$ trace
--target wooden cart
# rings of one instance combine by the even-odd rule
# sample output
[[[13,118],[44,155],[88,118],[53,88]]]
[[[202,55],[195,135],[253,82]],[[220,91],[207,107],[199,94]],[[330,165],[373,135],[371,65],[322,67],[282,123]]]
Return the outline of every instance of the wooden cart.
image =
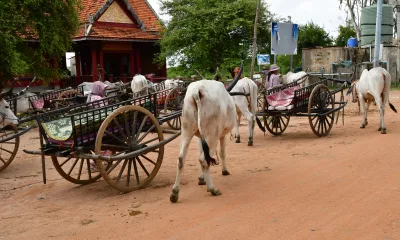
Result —
[[[301,79],[295,81],[286,85],[282,85],[272,89],[265,91],[262,99],[263,105],[263,109],[256,114],[263,117],[265,127],[272,135],[280,135],[285,131],[289,124],[290,118],[294,116],[301,117],[308,117],[310,126],[314,134],[319,137],[327,136],[331,130],[334,122],[335,114],[337,112],[337,122],[339,114],[338,112],[346,106],[347,102],[344,101],[343,91],[346,83],[352,83],[348,80],[329,79],[320,76],[320,81],[302,88],[300,87]],[[333,90],[328,89],[327,80],[344,84],[340,87]]]
[[[100,106],[95,107],[92,103],[85,104],[75,107],[61,109],[48,112],[38,115],[36,119],[39,126],[41,149],[37,151],[23,150],[27,153],[41,155],[43,168],[43,178],[46,183],[45,162],[45,156],[51,157],[54,166],[61,176],[71,182],[78,184],[87,184],[92,183],[102,177],[110,185],[117,190],[123,192],[129,192],[146,186],[156,175],[162,163],[165,144],[180,136],[180,132],[162,129],[160,125],[164,122],[181,116],[181,111],[175,111],[167,115],[160,116],[160,112],[164,106],[157,99],[165,99],[170,90],[163,90],[152,94],[112,104],[104,103]],[[95,161],[100,172],[93,172],[90,167],[91,161]],[[164,140],[165,133],[172,134]]]

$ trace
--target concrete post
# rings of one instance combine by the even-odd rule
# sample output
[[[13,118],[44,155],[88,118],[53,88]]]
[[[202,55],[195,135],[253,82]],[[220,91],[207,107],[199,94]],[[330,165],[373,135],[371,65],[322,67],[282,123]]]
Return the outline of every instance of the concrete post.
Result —
[[[378,0],[377,5],[376,27],[375,43],[374,62],[374,67],[378,67],[379,63],[380,46],[381,40],[381,34],[382,16],[382,0]]]

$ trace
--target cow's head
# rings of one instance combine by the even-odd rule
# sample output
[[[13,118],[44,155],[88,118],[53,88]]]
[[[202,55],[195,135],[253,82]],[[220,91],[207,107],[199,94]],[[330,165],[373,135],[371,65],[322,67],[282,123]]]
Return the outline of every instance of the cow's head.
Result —
[[[232,90],[240,78],[240,77],[242,74],[244,67],[244,61],[242,60],[241,66],[239,71],[232,82],[226,89],[229,93]]]
[[[10,107],[9,103],[2,98],[0,100],[0,121],[1,125],[5,126],[8,125],[17,125],[18,123],[18,119],[11,110]]]
[[[358,82],[358,79],[357,81],[353,82],[349,88],[346,94],[347,95],[349,95],[351,92],[352,96],[352,102],[355,103],[358,101],[357,88],[357,86],[356,86]]]

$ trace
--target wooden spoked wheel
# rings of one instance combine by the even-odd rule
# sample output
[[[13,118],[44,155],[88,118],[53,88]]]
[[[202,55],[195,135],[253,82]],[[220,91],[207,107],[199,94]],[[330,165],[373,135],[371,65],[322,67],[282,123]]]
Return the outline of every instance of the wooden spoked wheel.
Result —
[[[61,157],[51,156],[53,164],[58,173],[64,178],[69,181],[76,184],[81,184],[83,185],[92,183],[96,181],[101,178],[100,172],[97,170],[96,172],[91,169],[91,163],[95,164],[94,160],[80,158],[75,156]]]
[[[264,124],[268,131],[272,134],[276,136],[280,135],[285,131],[288,126],[290,120],[290,116],[267,116],[265,117],[264,118]]]
[[[18,133],[18,129],[15,125],[10,125],[0,130],[0,172],[7,168],[11,162],[12,162],[15,157],[19,147],[19,136],[14,137],[16,138],[9,139],[12,135]],[[1,140],[3,139],[7,139],[9,140]]]
[[[182,110],[183,102],[184,99],[182,94],[181,93],[181,89],[182,88],[179,87],[172,89],[167,96],[164,105],[164,114],[168,114],[172,113],[176,111]],[[167,121],[168,126],[172,129],[175,130],[180,130],[181,128],[181,118],[180,116],[178,117]]]
[[[330,111],[334,109],[334,99],[327,86],[320,84],[315,87],[311,93],[308,104],[308,114],[315,114],[317,115],[312,115],[308,117],[310,126],[315,135],[319,137],[327,136],[331,130],[333,125],[334,119],[334,112],[328,113]]]
[[[82,94],[76,90],[72,89],[71,90],[67,90],[62,92],[58,97],[56,102],[55,103],[55,108],[58,109],[70,106],[73,104],[74,104],[72,100],[74,98]]]
[[[266,90],[263,84],[258,84],[258,88],[257,103],[257,112],[261,112],[264,111],[264,102],[265,92]]]
[[[109,160],[110,168],[106,169],[102,164],[102,160],[96,160],[100,172],[105,181],[114,188],[124,193],[133,191],[144,187],[151,182],[156,175],[162,163],[164,152],[164,146],[153,147],[163,140],[163,132],[157,120],[152,113],[142,107],[129,105],[118,108],[105,119],[100,127],[96,140],[95,149],[95,154],[101,154],[102,151],[112,151],[111,157],[121,157],[117,160]],[[123,157],[127,154],[142,150],[140,154],[129,157]]]

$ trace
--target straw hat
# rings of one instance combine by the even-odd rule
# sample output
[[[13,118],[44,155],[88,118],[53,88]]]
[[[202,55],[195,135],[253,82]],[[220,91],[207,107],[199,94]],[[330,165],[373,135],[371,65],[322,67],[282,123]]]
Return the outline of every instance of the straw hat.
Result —
[[[272,64],[270,67],[270,70],[268,71],[272,72],[280,69],[276,64]]]

